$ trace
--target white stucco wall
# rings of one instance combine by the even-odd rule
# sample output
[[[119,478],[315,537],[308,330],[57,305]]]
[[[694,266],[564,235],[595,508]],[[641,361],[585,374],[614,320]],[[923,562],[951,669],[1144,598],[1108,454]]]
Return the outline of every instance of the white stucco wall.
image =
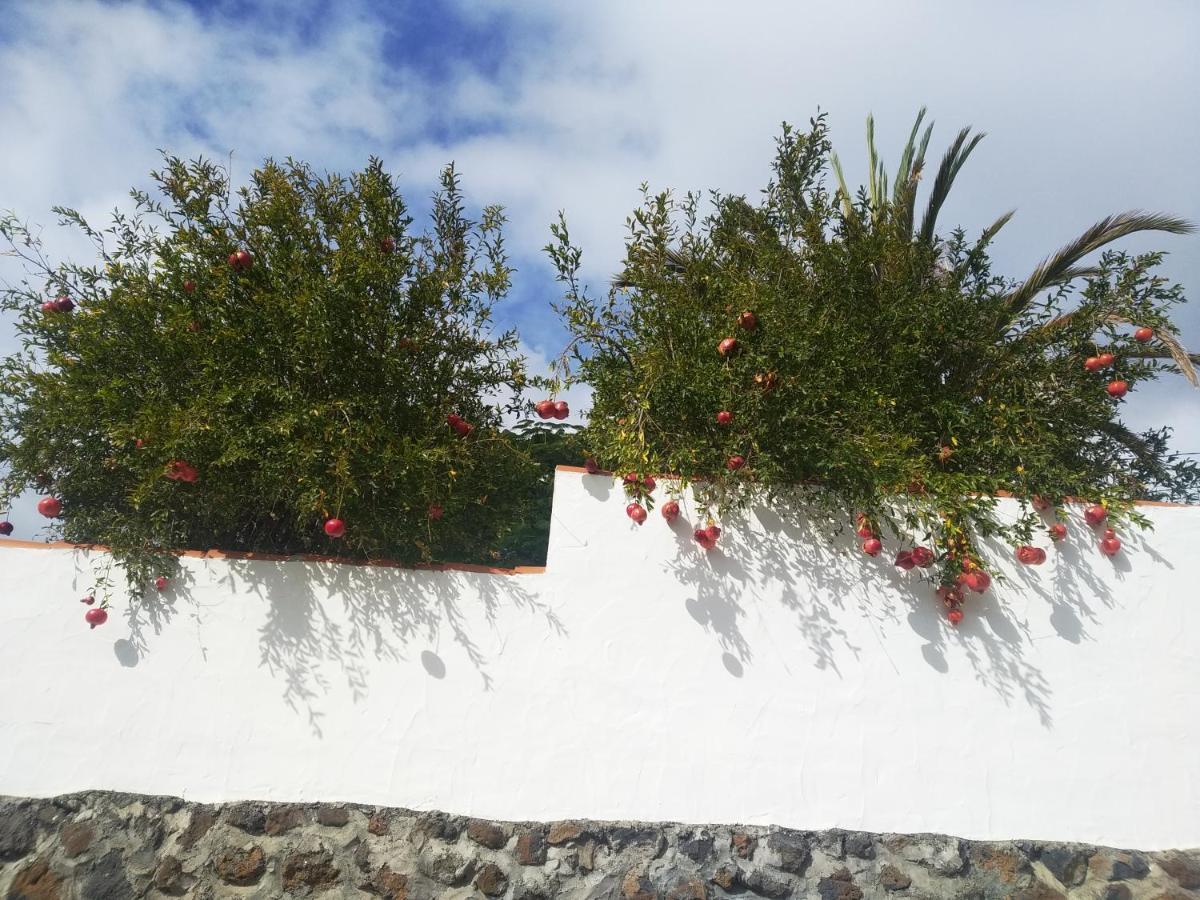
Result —
[[[959,630],[945,624],[927,586],[880,560],[845,553],[761,508],[728,529],[719,553],[704,554],[681,522],[673,531],[655,514],[640,530],[625,517],[622,490],[610,479],[558,472],[551,552],[547,573],[515,576],[415,571],[313,563],[185,559],[186,579],[132,629],[120,608],[105,626],[89,632],[78,599],[104,556],[63,549],[0,548],[3,665],[0,669],[0,794],[40,796],[88,788],[181,795],[193,799],[341,800],[444,810],[501,819],[622,818],[950,833],[966,837],[1067,839],[1147,849],[1200,845],[1200,592],[1196,586],[1200,509],[1145,508],[1157,531],[1126,538],[1127,552],[1112,562],[1098,553],[1092,531],[1073,519],[1071,540],[1042,567],[1023,570],[982,598],[972,595]]]

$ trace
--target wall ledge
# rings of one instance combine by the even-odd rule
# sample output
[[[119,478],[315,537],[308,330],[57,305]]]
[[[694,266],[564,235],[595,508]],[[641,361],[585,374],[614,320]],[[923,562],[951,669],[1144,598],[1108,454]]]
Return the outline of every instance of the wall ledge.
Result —
[[[443,813],[338,803],[195,803],[172,797],[89,791],[42,799],[0,798],[0,895],[12,897],[228,896],[232,888],[257,888],[256,896],[289,896],[337,890],[391,898],[451,896],[597,898],[707,898],[746,893],[777,898],[989,897],[1143,896],[1188,897],[1200,886],[1200,850],[1141,852],[1080,844],[1025,841],[970,841],[936,834],[878,834],[840,830],[802,831],[770,827],[577,820],[543,823],[490,821]]]

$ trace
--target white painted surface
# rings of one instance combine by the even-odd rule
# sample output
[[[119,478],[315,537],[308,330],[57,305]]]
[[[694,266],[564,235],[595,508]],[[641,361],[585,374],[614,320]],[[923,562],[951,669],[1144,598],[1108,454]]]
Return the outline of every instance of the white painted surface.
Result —
[[[37,796],[90,788],[182,795],[192,799],[342,800],[445,810],[502,819],[619,818],[944,832],[967,837],[1071,839],[1147,849],[1200,845],[1200,625],[1195,556],[1200,547],[1200,509],[1147,508],[1157,527],[1113,563],[1097,553],[1094,534],[1075,518],[1070,542],[1042,568],[1026,569],[969,606],[967,621],[955,632],[941,619],[928,587],[880,560],[846,554],[760,510],[727,530],[722,553],[703,554],[682,522],[674,532],[656,514],[639,530],[624,516],[622,491],[608,479],[559,472],[549,570],[543,575],[505,576],[295,563],[185,560],[187,578],[153,620],[133,631],[119,610],[104,627],[89,632],[78,600],[101,556],[66,550],[0,548],[4,664],[0,671],[0,793]]]

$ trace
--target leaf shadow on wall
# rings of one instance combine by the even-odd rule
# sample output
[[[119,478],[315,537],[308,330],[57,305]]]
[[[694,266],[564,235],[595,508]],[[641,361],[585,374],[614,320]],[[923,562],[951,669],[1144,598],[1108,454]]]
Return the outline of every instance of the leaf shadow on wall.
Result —
[[[501,606],[523,608],[557,634],[566,634],[555,612],[531,595],[523,580],[538,577],[449,571],[442,572],[367,565],[249,560],[226,560],[228,573],[222,580],[233,594],[251,593],[267,603],[266,619],[259,630],[260,665],[283,682],[283,701],[296,712],[305,715],[314,734],[322,736],[323,700],[339,686],[331,684],[326,673],[339,672],[355,703],[368,697],[372,661],[403,662],[419,660],[424,677],[445,678],[448,664],[438,653],[444,636],[458,646],[482,679],[484,691],[492,688],[487,655],[473,636],[464,603],[480,603],[489,627]]]
[[[885,632],[902,620],[923,640],[920,652],[925,663],[944,676],[953,677],[947,651],[952,644],[960,648],[976,680],[997,693],[1007,705],[1020,700],[1035,712],[1043,726],[1052,727],[1051,686],[1028,652],[1035,638],[1027,621],[1005,605],[1004,598],[1014,596],[1011,586],[996,584],[986,595],[969,595],[966,620],[956,628],[949,624],[933,594],[935,585],[924,578],[920,569],[907,574],[896,568],[888,551],[865,563],[858,541],[849,530],[833,536],[796,512],[783,517],[777,509],[755,505],[743,513],[726,516],[717,550],[705,552],[692,538],[699,517],[681,518],[672,525],[681,552],[667,567],[689,589],[686,613],[714,636],[727,670],[739,677],[743,668],[753,665],[754,652],[741,626],[753,603],[781,603],[792,615],[812,666],[842,675],[837,662],[880,651],[892,659]],[[1068,555],[1052,580],[1027,572],[1016,573],[1021,596],[1037,595],[1054,605],[1053,621],[1059,637],[1076,644],[1089,637],[1081,622],[1097,620],[1096,604],[1112,604],[1110,591],[1087,564],[1072,565]],[[868,617],[879,646],[866,649],[854,643],[843,624],[845,616]],[[771,635],[772,649],[784,660],[802,658],[783,635]],[[983,550],[987,559],[1011,553],[1011,548],[990,546]]]

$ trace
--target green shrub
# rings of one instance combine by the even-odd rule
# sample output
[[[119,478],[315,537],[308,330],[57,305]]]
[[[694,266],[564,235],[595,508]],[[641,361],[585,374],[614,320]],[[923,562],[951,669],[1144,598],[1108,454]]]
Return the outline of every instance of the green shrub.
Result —
[[[431,231],[416,233],[401,196],[377,160],[348,178],[317,175],[304,164],[268,162],[252,174],[248,187],[232,195],[225,173],[211,163],[168,159],[154,178],[158,193],[133,192],[137,210],[96,231],[72,210],[56,209],[63,222],[83,229],[98,249],[95,265],[50,264],[36,236],[10,216],[0,220],[0,231],[27,266],[28,280],[3,292],[3,308],[15,312],[23,348],[0,366],[0,463],[8,465],[1,492],[9,499],[31,484],[62,501],[61,534],[66,540],[109,545],[127,569],[135,591],[170,566],[169,548],[190,548],[328,554],[402,561],[492,560],[532,502],[530,486],[540,477],[532,456],[500,428],[503,414],[517,412],[526,379],[514,332],[493,336],[489,317],[510,286],[499,207],[484,208],[478,223],[467,219],[456,173],[448,166],[433,200]],[[345,520],[345,537],[334,541],[322,529],[330,516]],[[41,308],[58,295],[71,298],[73,311]],[[447,422],[460,415],[472,428],[464,437]]]
[[[1085,498],[1111,509],[1110,524],[1141,519],[1129,502],[1143,496],[1196,500],[1200,495],[1198,467],[1168,454],[1163,432],[1135,435],[1120,423],[1119,404],[1105,389],[1115,379],[1135,390],[1166,367],[1195,377],[1166,312],[1184,296],[1153,271],[1162,254],[1105,253],[1094,265],[1080,259],[1118,237],[1139,230],[1188,231],[1187,222],[1134,213],[1105,220],[1019,283],[993,273],[987,247],[1008,218],[1006,214],[972,243],[960,229],[939,237],[935,219],[954,177],[975,144],[963,130],[935,176],[924,218],[917,224],[914,210],[929,132],[918,142],[915,126],[891,194],[871,140],[871,183],[856,194],[825,186],[830,147],[824,120],[817,117],[805,135],[784,126],[770,181],[759,200],[713,192],[710,214],[702,216],[698,195],[650,194],[630,218],[624,266],[607,296],[593,297],[579,279],[581,256],[561,219],[547,248],[567,292],[559,308],[573,339],[558,366],[563,378],[592,385],[595,400],[585,441],[605,468],[637,473],[674,473],[695,487],[713,515],[763,493],[840,528],[865,515],[865,530],[935,546],[943,583],[952,583],[967,565],[982,564],[975,540],[982,535],[1026,543],[1048,523],[1030,509],[1014,526],[997,520],[995,496]],[[1084,369],[1087,357],[1113,352],[1116,362],[1098,372]],[[1140,344],[1128,334],[1130,323],[1154,329],[1154,341]],[[723,354],[718,347],[731,337],[737,349]]]

